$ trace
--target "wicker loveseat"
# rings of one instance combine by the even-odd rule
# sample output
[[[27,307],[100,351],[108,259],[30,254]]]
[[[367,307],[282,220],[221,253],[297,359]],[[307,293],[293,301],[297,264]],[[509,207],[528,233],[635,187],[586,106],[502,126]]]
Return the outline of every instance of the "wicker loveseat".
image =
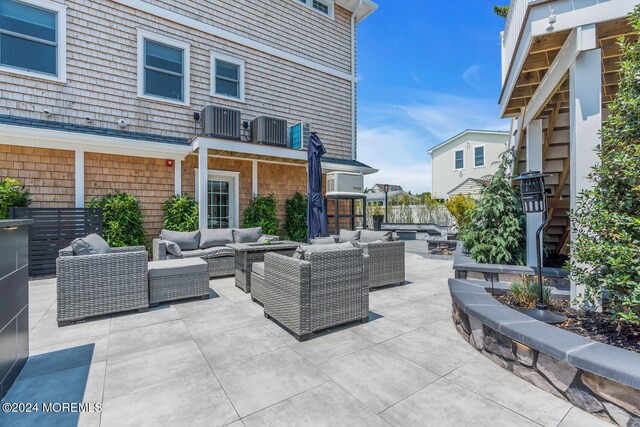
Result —
[[[111,254],[75,255],[71,247],[60,250],[56,261],[57,273],[57,321],[59,326],[64,326],[88,317],[131,310],[147,311],[149,304],[147,273],[148,267],[148,253],[143,246],[111,248]]]
[[[363,253],[369,256],[369,285],[370,289],[397,283],[404,283],[405,279],[405,241],[394,240],[393,235],[391,231],[381,231],[359,230],[354,231],[346,230],[341,230],[340,235],[331,236],[335,242],[340,242],[349,241],[358,247],[363,248]],[[320,238],[310,243],[315,244],[324,244],[328,241],[327,238]]]
[[[177,259],[197,257],[201,258],[207,262],[209,278],[235,275],[235,251],[225,245],[231,243],[249,243],[256,242],[261,239],[278,240],[278,236],[262,235],[260,227],[251,229],[232,229],[198,230],[194,232],[180,232],[163,230],[159,238],[153,240],[153,261],[172,259]],[[179,247],[179,251],[172,254],[172,243]]]
[[[362,248],[352,248],[318,252],[306,252],[303,260],[274,253],[266,253],[264,265],[264,313],[267,318],[272,318],[289,330],[299,342],[309,338],[311,333],[334,326],[357,320],[364,322],[368,321],[369,305],[368,266],[368,256],[364,255]]]

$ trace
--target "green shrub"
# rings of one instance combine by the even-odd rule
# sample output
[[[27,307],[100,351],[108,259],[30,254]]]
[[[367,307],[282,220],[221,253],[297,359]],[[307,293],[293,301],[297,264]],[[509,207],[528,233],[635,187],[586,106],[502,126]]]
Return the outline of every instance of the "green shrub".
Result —
[[[296,192],[293,197],[285,201],[285,218],[284,233],[287,239],[298,242],[307,242],[308,238],[307,217],[307,197],[298,192]]]
[[[30,205],[31,201],[30,194],[22,183],[14,179],[6,178],[4,181],[0,182],[0,219],[9,219],[9,207],[26,207]]]
[[[278,215],[277,202],[274,195],[272,194],[266,196],[262,195],[258,195],[253,197],[249,205],[244,211],[243,228],[262,227],[262,233],[274,235],[278,234],[280,219],[279,221]]]
[[[163,225],[163,229],[185,232],[194,231],[199,228],[199,211],[198,204],[192,196],[184,194],[180,196],[176,195],[169,199],[163,203],[164,218]]]
[[[445,201],[444,205],[454,218],[458,229],[460,229],[469,222],[469,215],[475,207],[475,200],[470,195],[458,194]]]
[[[511,291],[517,306],[528,309],[532,309],[535,308],[538,301],[538,289],[537,276],[522,276],[521,281],[511,284]],[[543,286],[543,301],[550,307],[552,303],[551,298],[551,288]]]
[[[640,142],[640,86],[637,81],[640,74],[640,43],[635,39],[621,41],[624,56],[621,66],[621,79],[615,100],[609,106],[610,113],[601,130],[601,143],[596,150],[600,160],[589,176],[593,184],[593,188],[578,195],[577,209],[570,215],[575,232],[571,245],[573,258],[570,262],[571,278],[579,285],[585,285],[585,294],[578,297],[580,302],[597,306],[605,296],[604,306],[611,311],[612,315],[625,323],[640,325],[640,230]],[[640,5],[631,13],[630,22],[636,30],[640,31]]]
[[[87,203],[87,207],[94,208],[102,208],[103,216],[103,234],[106,241],[113,247],[120,247],[145,245],[145,235],[143,225],[143,216],[140,204],[132,195],[120,192],[105,195],[99,198],[95,198]]]
[[[526,220],[521,205],[520,192],[512,186],[510,178],[508,174],[515,159],[515,150],[507,150],[500,157],[496,173],[492,176],[488,186],[483,189],[474,209],[468,216],[468,221],[462,228],[460,236],[466,248],[476,262],[483,263],[522,265],[524,252]]]

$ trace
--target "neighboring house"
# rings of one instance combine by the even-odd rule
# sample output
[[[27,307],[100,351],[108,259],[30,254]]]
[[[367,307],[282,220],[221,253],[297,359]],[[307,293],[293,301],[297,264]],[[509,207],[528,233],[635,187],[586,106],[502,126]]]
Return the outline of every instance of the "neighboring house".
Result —
[[[398,185],[386,184],[373,184],[375,185],[371,188],[371,192],[384,192],[385,185],[386,186],[388,186],[388,190],[389,192],[394,191],[403,191],[402,186]]]
[[[627,21],[627,16],[638,2],[634,0],[621,0],[576,2],[568,0],[533,2],[526,0],[514,0],[511,4],[502,38],[502,90],[499,101],[501,118],[513,118],[511,143],[516,149],[520,159],[516,171],[541,170],[551,175],[546,178],[547,189],[550,193],[548,214],[550,218],[550,224],[545,231],[548,249],[567,254],[571,235],[568,212],[577,208],[577,194],[591,186],[587,176],[598,159],[594,149],[600,142],[599,132],[609,104],[615,96],[619,82],[620,54],[618,39],[624,35],[638,35]],[[527,234],[527,252],[529,265],[535,263],[535,231],[543,221],[541,215],[528,215]],[[576,289],[572,289],[572,301],[576,295]]]
[[[428,154],[432,156],[432,198],[437,199],[446,199],[455,194],[460,194],[460,188],[466,188],[473,192],[469,195],[476,196],[480,188],[479,180],[494,173],[497,169],[495,162],[499,159],[499,155],[506,150],[509,139],[509,133],[497,131],[467,130],[429,150]]]
[[[390,206],[398,204],[407,203],[410,205],[414,205],[419,204],[420,200],[419,198],[404,191],[403,191],[400,186],[400,190],[389,191],[387,197],[388,195],[388,202]],[[366,193],[367,206],[378,206],[385,207],[385,192],[372,192]]]
[[[0,99],[0,177],[12,176],[24,182],[33,196],[33,207],[82,207],[87,199],[117,190],[129,192],[141,200],[148,234],[157,234],[162,224],[162,203],[175,194],[189,193],[200,201],[200,227],[239,226],[252,194],[275,194],[283,210],[283,201],[297,191],[306,193],[306,152],[282,146],[251,143],[251,121],[261,115],[287,120],[289,126],[305,121],[322,139],[328,151],[323,161],[324,171],[376,172],[356,158],[356,26],[378,7],[370,0],[312,0],[244,1],[224,0],[164,1],[100,0],[96,1],[2,0],[0,4],[0,75],[2,95]],[[210,104],[242,111],[239,120],[230,112],[217,119],[234,138],[204,135],[201,111]],[[288,143],[278,136],[277,144]]]
[[[459,195],[467,195],[476,198],[480,197],[480,194],[483,188],[485,188],[488,184],[489,180],[485,179],[467,178],[467,179],[447,193],[448,198]]]

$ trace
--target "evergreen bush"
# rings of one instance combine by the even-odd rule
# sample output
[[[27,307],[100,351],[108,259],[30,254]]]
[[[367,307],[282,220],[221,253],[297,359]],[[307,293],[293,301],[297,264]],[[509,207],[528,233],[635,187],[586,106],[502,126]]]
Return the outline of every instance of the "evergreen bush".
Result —
[[[621,79],[615,100],[609,106],[609,115],[601,130],[601,143],[596,150],[600,160],[589,176],[594,188],[578,194],[577,209],[570,214],[575,233],[571,243],[572,257],[570,263],[571,277],[577,284],[585,286],[585,294],[579,296],[580,302],[597,305],[605,298],[605,307],[610,310],[613,316],[625,323],[640,325],[640,75],[640,43],[635,39],[620,41],[624,59],[621,63]],[[629,20],[636,30],[640,32],[640,6],[636,7]]]
[[[9,178],[4,179],[6,180],[0,182],[0,219],[9,219],[9,207],[28,207],[31,202],[30,193],[26,190],[24,185],[20,181]]]
[[[199,227],[199,213],[198,204],[192,196],[186,194],[184,195],[176,195],[169,199],[163,203],[164,218],[163,229],[185,232],[196,231]]]
[[[307,215],[307,197],[298,192],[296,192],[293,197],[285,201],[285,217],[284,234],[287,239],[298,242],[307,242],[308,238]]]
[[[278,215],[277,202],[274,195],[270,194],[271,195],[258,195],[253,197],[249,205],[244,211],[243,228],[262,227],[262,234],[278,235],[280,221]]]
[[[509,175],[512,165],[515,160],[515,151],[511,149],[501,154],[496,173],[492,176],[487,187],[483,188],[475,207],[468,215],[468,221],[462,228],[460,236],[466,248],[476,262],[483,263],[522,265],[524,252],[526,221],[521,205],[521,199],[519,190],[513,187]]]
[[[115,247],[120,247],[145,245],[145,235],[143,225],[143,215],[139,201],[133,196],[129,194],[121,192],[115,192],[93,199],[87,203],[87,207],[92,208],[101,208],[103,216],[103,236],[110,246]]]

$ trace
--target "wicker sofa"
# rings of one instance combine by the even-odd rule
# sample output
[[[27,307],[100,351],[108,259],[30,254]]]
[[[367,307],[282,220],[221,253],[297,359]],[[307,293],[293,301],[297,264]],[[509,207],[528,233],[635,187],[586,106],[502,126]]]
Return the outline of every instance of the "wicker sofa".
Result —
[[[245,243],[256,242],[260,239],[278,240],[278,236],[262,235],[260,227],[252,229],[235,229],[201,230],[190,233],[185,233],[163,230],[159,238],[153,240],[153,261],[197,257],[201,258],[207,262],[209,278],[235,275],[235,250],[224,246],[229,243]],[[171,254],[168,246],[170,241],[166,235],[179,237],[182,241],[176,242],[181,247],[180,255]],[[182,247],[184,242],[190,243],[187,247]],[[207,238],[207,234],[215,234]]]
[[[265,253],[263,301],[265,317],[272,318],[290,331],[298,341],[307,340],[313,332],[357,320],[364,322],[368,321],[369,305],[368,266],[369,258],[360,247],[348,249],[304,254],[304,260],[275,253]]]
[[[355,245],[363,249],[363,253],[369,256],[369,285],[370,289],[392,284],[405,282],[405,241],[395,240],[391,231],[381,231],[359,230],[355,231],[345,230],[341,230],[341,234],[331,236],[336,243],[340,242],[349,241]],[[321,238],[317,240],[318,244],[325,244],[325,238]]]
[[[71,246],[60,250],[56,261],[57,277],[57,322],[60,327],[94,316],[132,310],[147,311],[149,303],[147,272],[148,268],[148,253],[142,245],[137,247],[111,248],[111,253],[75,256]]]

